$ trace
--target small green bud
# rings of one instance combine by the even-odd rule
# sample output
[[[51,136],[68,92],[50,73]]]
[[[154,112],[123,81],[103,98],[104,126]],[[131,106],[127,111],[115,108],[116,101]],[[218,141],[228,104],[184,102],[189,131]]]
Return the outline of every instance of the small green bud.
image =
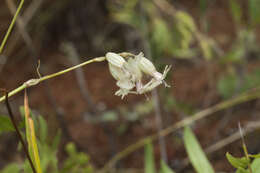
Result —
[[[108,62],[117,67],[122,68],[125,62],[126,62],[124,58],[117,54],[115,53],[109,52],[106,54],[106,58]]]

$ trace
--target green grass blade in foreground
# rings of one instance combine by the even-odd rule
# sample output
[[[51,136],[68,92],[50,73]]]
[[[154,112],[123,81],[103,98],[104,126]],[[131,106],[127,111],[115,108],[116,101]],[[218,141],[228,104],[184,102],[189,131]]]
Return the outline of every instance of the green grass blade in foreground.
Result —
[[[185,127],[184,132],[184,142],[186,150],[188,154],[188,156],[193,166],[197,173],[214,173],[214,171],[211,165],[201,147],[192,131],[189,127]]]
[[[149,144],[146,144],[145,149],[145,173],[156,173],[154,161],[153,148],[152,144],[151,143],[147,143]]]
[[[253,173],[260,173],[260,158],[257,158],[256,160],[255,158],[251,165]]]
[[[170,168],[169,167],[162,159],[161,161],[161,166],[160,173],[176,173]]]
[[[37,173],[42,173],[42,171],[41,167],[39,154],[38,150],[37,141],[35,133],[34,123],[31,116],[30,115],[30,109],[29,107],[27,94],[25,91],[24,98],[24,105],[25,117],[26,133],[26,137],[28,145],[29,152],[35,166]]]

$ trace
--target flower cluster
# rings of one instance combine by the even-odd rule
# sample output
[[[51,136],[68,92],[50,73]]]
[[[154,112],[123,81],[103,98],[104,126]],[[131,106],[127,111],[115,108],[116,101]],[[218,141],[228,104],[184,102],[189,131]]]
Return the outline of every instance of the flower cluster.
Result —
[[[155,88],[159,85],[163,83],[166,87],[170,87],[164,80],[167,74],[171,67],[172,66],[166,66],[164,71],[163,74],[157,71],[155,67],[151,61],[144,57],[144,55],[142,52],[135,56],[128,56],[126,60],[121,56],[118,54],[110,52],[109,51],[106,55],[106,60],[108,61],[109,69],[111,74],[117,81],[116,85],[120,88],[119,90],[115,92],[115,95],[119,96],[123,99],[125,95],[129,93],[136,94],[143,94],[150,91]],[[151,76],[151,80],[148,83],[144,84],[142,82],[143,73],[144,74]]]

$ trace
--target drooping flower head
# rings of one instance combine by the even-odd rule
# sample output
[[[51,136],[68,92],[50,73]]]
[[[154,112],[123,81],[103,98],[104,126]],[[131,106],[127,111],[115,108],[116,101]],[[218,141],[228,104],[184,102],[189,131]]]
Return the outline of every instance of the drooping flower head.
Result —
[[[171,67],[172,66],[166,66],[164,71],[163,74],[157,71],[155,67],[151,61],[144,57],[144,55],[142,52],[135,56],[127,58],[127,61],[121,56],[118,54],[110,52],[106,53],[106,58],[108,62],[111,75],[117,80],[117,85],[120,89],[116,91],[115,95],[119,96],[123,99],[125,95],[130,94],[128,93],[139,94],[143,94],[152,90],[162,83],[164,83],[165,87],[169,87],[169,86],[164,80]],[[147,75],[151,77],[151,80],[143,86],[142,79],[143,74]]]

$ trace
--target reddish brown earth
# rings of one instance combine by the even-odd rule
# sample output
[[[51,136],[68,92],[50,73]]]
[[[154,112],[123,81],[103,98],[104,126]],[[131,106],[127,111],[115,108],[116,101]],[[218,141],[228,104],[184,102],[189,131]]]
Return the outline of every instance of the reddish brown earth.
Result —
[[[94,124],[84,121],[83,113],[90,110],[79,90],[74,71],[63,75],[49,80],[47,85],[50,92],[55,100],[57,106],[62,107],[65,113],[64,120],[71,136],[75,142],[77,142],[81,149],[89,154],[94,165],[101,167],[116,153],[120,152],[129,145],[150,134],[156,133],[156,122],[153,114],[146,117],[135,122],[128,123],[129,127],[123,135],[119,135],[116,130],[119,125],[126,122],[121,120],[115,122]],[[200,63],[194,63],[179,61],[174,61],[173,69],[168,80],[172,87],[167,91],[179,101],[190,105],[197,110],[206,108],[219,102],[221,98],[216,90],[216,84],[217,80],[225,71],[222,66],[216,63],[209,63],[201,61]],[[253,101],[232,108],[232,117],[226,125],[220,129],[222,123],[225,116],[231,116],[227,111],[222,111],[209,118],[201,121],[194,126],[194,130],[203,147],[209,146],[221,139],[229,135],[236,130],[238,121],[242,124],[256,119],[258,101]],[[94,102],[104,104],[107,110],[117,109],[120,105],[130,107],[135,105],[138,101],[145,101],[145,96],[128,96],[123,100],[113,95],[117,89],[115,82],[109,73],[106,62],[102,62],[88,65],[82,68],[92,97]],[[23,53],[20,49],[25,49],[21,40],[16,47],[18,55],[13,51],[0,74],[0,88],[14,89],[28,79],[37,77],[34,58],[32,58],[28,52]],[[232,24],[230,15],[227,11],[226,3],[219,1],[214,9],[208,12],[208,20],[212,21],[209,35],[221,43],[221,46],[225,47],[231,43],[234,37],[234,27]],[[39,47],[44,46],[40,49],[41,69],[45,69],[43,74],[50,74],[62,70],[71,66],[71,64],[59,50],[57,44],[60,40],[50,38],[51,42],[41,43]],[[57,118],[45,91],[44,85],[41,84],[29,89],[29,100],[31,108],[41,113],[46,118],[51,132],[60,127]],[[187,156],[181,142],[180,132],[167,137],[167,150],[171,166],[178,168],[179,164]],[[239,141],[210,155],[210,159],[217,170],[229,171],[232,170],[231,166],[225,161],[224,156],[226,151],[242,155],[241,145]],[[121,161],[119,166],[130,168],[134,167],[143,168],[143,152],[137,151],[130,155],[125,159]],[[15,141],[14,135],[9,134],[3,137],[0,144],[0,155],[7,159],[1,163],[7,163],[8,160],[16,160],[5,152],[6,147]],[[179,111],[163,112],[163,122],[165,127],[174,123],[189,115],[182,115]],[[194,15],[195,19],[198,19],[198,11],[194,6],[198,2],[186,0],[182,5],[187,8],[190,13]],[[22,93],[12,97],[11,102],[18,117],[18,107],[23,104],[23,95]],[[0,15],[0,34],[3,35],[3,31],[7,28],[10,17],[7,12],[4,16]],[[105,50],[97,51],[89,46],[85,52],[84,57],[92,57],[104,55]],[[255,69],[260,66],[259,62],[252,61],[247,65],[249,70]],[[159,159],[159,147],[156,141],[155,146],[155,154],[157,159]],[[17,146],[13,143],[10,147],[15,151]],[[253,140],[252,134],[246,139],[249,141]],[[251,150],[258,150],[252,143]],[[3,105],[1,105],[1,113],[5,112]],[[54,31],[50,29],[51,37]],[[163,100],[161,105],[167,104]],[[64,158],[62,152],[59,157]],[[82,57],[81,61],[88,60]],[[147,122],[149,126],[144,126]],[[57,38],[62,37],[59,34]],[[223,37],[229,35],[229,37]]]

